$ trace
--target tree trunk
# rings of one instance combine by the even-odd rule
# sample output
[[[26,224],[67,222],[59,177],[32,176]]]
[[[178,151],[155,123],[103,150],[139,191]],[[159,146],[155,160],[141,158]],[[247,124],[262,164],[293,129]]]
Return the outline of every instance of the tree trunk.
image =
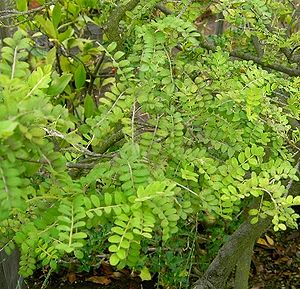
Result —
[[[250,271],[251,261],[253,252],[253,248],[255,243],[255,241],[247,247],[245,247],[245,249],[241,255],[239,260],[237,261],[235,275],[235,282],[234,289],[248,289],[248,282]]]
[[[268,217],[268,219],[260,219],[259,222],[253,225],[249,223],[249,220],[245,221],[235,232],[223,246],[219,251],[217,255],[207,270],[204,274],[194,285],[193,289],[223,289],[225,286],[227,281],[230,274],[234,269],[238,262],[244,255],[245,249],[248,250],[252,247],[256,240],[268,227],[271,223],[271,221]]]
[[[3,289],[21,289],[22,287],[23,279],[19,276],[18,272],[19,266],[19,254],[17,250],[14,251],[11,255],[7,256],[3,249],[1,250],[0,251],[0,288]]]
[[[9,19],[7,19],[3,18],[5,19],[0,19],[0,40],[2,40],[7,37],[11,36],[11,29],[8,27],[10,23]],[[6,14],[4,11],[12,9],[14,6],[14,1],[12,0],[1,0],[0,3],[0,13],[1,11],[4,12],[0,14],[3,16],[6,16]]]

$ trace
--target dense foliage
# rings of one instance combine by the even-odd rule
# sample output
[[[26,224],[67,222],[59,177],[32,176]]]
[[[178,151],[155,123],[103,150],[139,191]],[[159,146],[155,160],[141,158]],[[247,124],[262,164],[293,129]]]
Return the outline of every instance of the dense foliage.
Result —
[[[179,4],[171,1],[165,5],[175,14],[165,15],[155,6],[159,1],[140,1],[118,21],[118,13],[133,1],[65,1],[46,2],[44,6],[27,11],[26,1],[17,1],[19,30],[10,38],[5,38],[1,49],[0,80],[0,244],[9,252],[17,246],[21,250],[20,274],[29,277],[38,266],[49,266],[54,270],[73,260],[82,270],[94,265],[97,254],[106,254],[111,264],[120,268],[127,266],[140,272],[142,278],[147,279],[152,271],[160,271],[167,262],[171,267],[175,255],[180,255],[187,243],[196,233],[198,220],[206,216],[231,220],[239,215],[242,210],[249,207],[253,225],[260,218],[271,216],[275,231],[297,226],[297,215],[291,206],[300,204],[300,197],[289,195],[290,180],[298,180],[296,163],[299,152],[299,128],[290,122],[299,120],[299,77],[290,77],[280,72],[297,73],[297,61],[284,71],[287,54],[295,58],[299,34],[293,19],[294,8],[289,1],[219,1],[215,6],[206,1],[183,1]],[[211,15],[223,12],[228,27],[222,34],[205,36],[198,16],[207,12],[209,6]],[[189,259],[180,268],[173,266],[178,275],[172,282],[182,282],[187,279],[194,249],[192,245]],[[149,248],[155,248],[157,254],[166,250],[166,260],[159,260],[151,264]],[[241,60],[236,59],[253,50],[257,58]],[[257,41],[263,54],[255,50]],[[113,24],[118,25],[115,37]]]

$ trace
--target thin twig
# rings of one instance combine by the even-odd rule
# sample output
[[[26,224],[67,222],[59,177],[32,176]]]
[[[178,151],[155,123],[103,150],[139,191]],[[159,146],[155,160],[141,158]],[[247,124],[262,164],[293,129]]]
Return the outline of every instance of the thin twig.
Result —
[[[258,57],[248,53],[244,53],[236,50],[232,50],[234,51],[229,52],[230,56],[250,61],[252,61],[261,66],[264,68],[272,69],[273,70],[284,73],[290,76],[300,76],[300,70],[298,69],[291,68],[284,66],[280,64],[274,64],[276,63],[271,64],[264,61]],[[203,42],[199,45],[207,50],[216,51],[216,49],[215,45],[206,41]]]
[[[253,36],[252,39],[253,45],[256,51],[258,57],[261,58],[262,58],[264,53],[258,38],[257,36]]]
[[[156,8],[162,12],[167,15],[172,15],[174,12],[166,7],[161,3],[159,3],[155,5],[155,9]]]
[[[92,169],[97,163],[98,162],[86,163],[77,163],[69,162],[66,164],[68,168],[86,169]]]
[[[176,185],[177,185],[182,188],[189,192],[195,196],[199,198],[201,197],[196,193],[187,187],[177,182],[176,181]]]
[[[103,52],[98,60],[93,73],[92,72],[91,77],[88,89],[87,90],[87,94],[91,95],[92,93],[93,86],[95,79],[96,79],[102,64],[104,59],[105,53],[106,52]],[[94,96],[94,101],[96,105],[97,103],[95,97]]]
[[[0,20],[2,20],[16,17],[21,16],[29,15],[42,10],[47,7],[56,3],[56,1],[51,1],[49,2],[48,2],[43,5],[36,8],[31,9],[26,11],[19,11],[14,9],[4,10],[0,11]]]
[[[194,0],[189,0],[181,10],[177,16],[177,18],[181,18],[184,13],[185,13],[188,8],[192,3]]]

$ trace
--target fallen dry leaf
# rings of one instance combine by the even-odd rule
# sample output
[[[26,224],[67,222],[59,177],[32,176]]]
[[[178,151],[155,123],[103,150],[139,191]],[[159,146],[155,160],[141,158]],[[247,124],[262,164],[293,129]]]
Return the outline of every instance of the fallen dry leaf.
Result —
[[[105,276],[93,276],[88,278],[85,280],[93,283],[104,285],[107,285],[111,283],[111,280]]]
[[[30,0],[28,4],[28,8],[29,10],[34,9],[35,9],[41,6],[41,5],[40,1],[36,0]]]
[[[262,238],[259,238],[256,243],[264,246],[270,247],[270,246],[266,240]]]
[[[112,274],[112,278],[119,279],[125,276],[124,275],[124,274],[120,272],[115,272]]]
[[[76,274],[73,272],[71,272],[67,274],[67,278],[70,283],[73,284],[76,280]]]
[[[267,235],[265,235],[267,242],[272,246],[274,246],[274,240],[270,237]]]
[[[100,269],[103,275],[111,275],[115,272],[114,271],[111,265],[107,262],[103,261],[100,266]]]

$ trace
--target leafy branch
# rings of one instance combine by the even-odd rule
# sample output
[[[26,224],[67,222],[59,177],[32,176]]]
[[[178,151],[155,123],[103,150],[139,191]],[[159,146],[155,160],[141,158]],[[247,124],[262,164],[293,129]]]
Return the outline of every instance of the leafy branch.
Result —
[[[115,42],[117,43],[119,48],[122,46],[123,40],[121,36],[120,35],[119,26],[120,22],[123,18],[125,15],[127,11],[131,11],[132,10],[138,5],[141,0],[130,0],[127,4],[121,5],[116,7],[112,12],[109,17],[109,19],[107,23],[106,22],[106,27],[105,31],[108,38],[110,42]]]

